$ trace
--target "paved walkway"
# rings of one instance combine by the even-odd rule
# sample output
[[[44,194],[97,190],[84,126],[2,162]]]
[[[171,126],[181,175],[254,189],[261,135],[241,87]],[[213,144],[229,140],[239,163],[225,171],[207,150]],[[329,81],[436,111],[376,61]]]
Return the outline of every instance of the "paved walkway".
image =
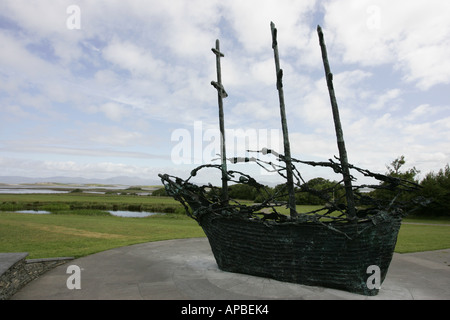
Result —
[[[146,243],[113,249],[74,260],[65,265],[57,267],[30,283],[13,296],[12,300],[41,299],[47,300],[56,299],[80,300],[117,299],[154,299],[177,300],[185,299],[200,300],[308,299],[399,299],[403,300],[424,299],[450,299],[450,249],[410,254],[395,254],[386,278],[378,295],[374,297],[367,297],[338,290],[287,283],[253,276],[225,272],[218,269],[206,238],[197,238]],[[81,270],[80,282],[81,289],[68,290],[67,281],[71,274],[66,273],[69,265],[77,265]]]

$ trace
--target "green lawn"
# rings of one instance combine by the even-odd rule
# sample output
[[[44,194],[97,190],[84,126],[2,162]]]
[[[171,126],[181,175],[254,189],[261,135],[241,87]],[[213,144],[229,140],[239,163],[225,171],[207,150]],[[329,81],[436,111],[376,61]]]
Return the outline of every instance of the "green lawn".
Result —
[[[173,199],[168,197],[143,196],[131,195],[90,194],[86,193],[69,193],[67,194],[0,194],[0,210],[5,211],[14,211],[26,209],[32,209],[47,210],[52,212],[57,211],[65,211],[85,209],[94,210],[122,210],[164,212],[174,212],[178,209],[181,213],[181,205]]]
[[[25,214],[6,212],[0,212],[0,252],[29,252],[29,258],[37,258],[71,256],[79,257],[117,247],[146,242],[183,238],[203,237],[204,233],[195,221],[185,216],[178,214],[159,215],[143,218],[124,218],[112,216],[89,216],[73,214],[53,215],[45,215]]]
[[[0,203],[5,202],[21,202],[32,203],[36,202],[45,203],[51,202],[64,203],[75,203],[92,202],[107,203],[148,204],[156,203],[169,204],[177,203],[175,200],[169,197],[144,196],[132,195],[118,195],[106,194],[84,193],[64,193],[60,194],[0,194]]]
[[[430,225],[418,225],[402,224],[399,234],[395,252],[402,253],[416,252],[434,250],[445,249],[450,248],[450,226]],[[432,220],[425,222],[422,219],[422,223],[437,223]],[[404,222],[414,221],[417,219],[405,219]],[[450,220],[443,220],[442,223],[450,224]]]

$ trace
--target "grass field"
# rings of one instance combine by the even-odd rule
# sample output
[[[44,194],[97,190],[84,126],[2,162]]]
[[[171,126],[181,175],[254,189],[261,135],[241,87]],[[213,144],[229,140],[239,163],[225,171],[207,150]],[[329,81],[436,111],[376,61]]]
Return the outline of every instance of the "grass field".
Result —
[[[162,197],[86,194],[52,194],[0,195],[0,233],[0,252],[29,252],[29,258],[40,258],[69,256],[80,257],[109,249],[138,243],[183,238],[204,237],[204,233],[197,223],[183,214],[179,203],[169,197]],[[422,224],[402,224],[395,252],[403,253],[450,248],[450,227],[441,224],[450,224],[450,219],[405,219],[406,222],[413,222]],[[144,218],[122,218],[109,215],[105,210],[130,208],[170,213],[163,215],[157,215]],[[50,211],[54,214],[47,215],[25,214],[10,212],[30,208]],[[298,211],[307,211],[315,208],[313,206],[298,207]],[[426,223],[436,223],[442,225],[426,225]]]
[[[171,198],[167,197],[142,196],[132,195],[120,195],[80,193],[70,193],[66,194],[0,194],[0,211],[15,211],[28,209],[39,210],[46,210],[55,213],[62,211],[81,210],[85,209],[90,210],[119,210],[146,211],[166,213],[172,213],[177,211],[182,212],[182,208],[180,204]]]
[[[196,222],[184,215],[176,214],[158,215],[145,218],[124,218],[112,216],[91,216],[72,214],[45,215],[25,214],[6,212],[0,212],[0,252],[29,252],[29,258],[37,258],[71,256],[79,257],[117,247],[146,242],[183,238],[200,237],[205,235]]]
[[[425,251],[444,249],[450,248],[450,225],[444,225],[436,224],[437,221],[429,220],[422,220],[422,223],[430,223],[430,225],[422,224],[415,225],[407,224],[402,224],[399,234],[395,252],[400,253],[405,253]],[[404,219],[404,222],[408,222],[415,221],[415,219]],[[441,220],[442,223],[450,224],[450,220]]]

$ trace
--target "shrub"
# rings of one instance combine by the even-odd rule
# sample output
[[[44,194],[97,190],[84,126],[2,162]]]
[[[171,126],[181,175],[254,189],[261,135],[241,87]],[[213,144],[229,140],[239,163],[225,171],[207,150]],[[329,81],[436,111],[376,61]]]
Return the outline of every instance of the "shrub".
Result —
[[[151,193],[152,196],[168,196],[166,191],[164,187],[160,188],[156,190]]]
[[[429,199],[430,203],[419,210],[418,214],[424,215],[445,216],[450,216],[450,168],[448,163],[445,168],[440,170],[436,173],[431,172],[427,174],[420,184],[422,188],[419,194],[428,199]]]

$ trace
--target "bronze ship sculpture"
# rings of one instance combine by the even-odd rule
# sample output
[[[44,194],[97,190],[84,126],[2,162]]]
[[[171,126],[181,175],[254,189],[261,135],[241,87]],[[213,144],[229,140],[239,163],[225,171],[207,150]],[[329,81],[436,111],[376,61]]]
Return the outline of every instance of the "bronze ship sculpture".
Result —
[[[195,168],[186,180],[165,173],[159,175],[168,194],[181,203],[186,210],[187,215],[196,220],[206,234],[216,261],[220,270],[270,278],[281,281],[339,289],[359,294],[372,296],[377,294],[386,276],[394,251],[402,219],[412,206],[406,207],[395,198],[387,200],[376,199],[360,190],[367,187],[388,189],[400,193],[413,190],[419,186],[412,182],[377,173],[351,165],[348,161],[343,135],[324,38],[321,26],[317,28],[333,115],[339,153],[339,157],[322,162],[299,160],[291,157],[284,101],[283,84],[283,71],[280,67],[276,26],[271,22],[272,46],[274,53],[284,147],[284,154],[266,148],[253,152],[268,157],[274,157],[276,161],[261,160],[258,156],[226,158],[223,101],[227,94],[222,84],[220,60],[224,56],[220,49],[219,39],[212,51],[216,56],[217,80],[210,83],[217,89],[221,138],[221,164],[205,164]],[[282,188],[271,191],[247,174],[227,169],[227,163],[253,162],[270,171],[275,171],[287,181]],[[298,166],[323,166],[343,177],[331,189],[317,191],[302,179]],[[246,205],[228,197],[228,186],[230,182],[254,187],[264,199],[261,203]],[[309,193],[321,198],[327,205],[319,209],[304,213],[296,210],[296,194]],[[201,186],[191,182],[200,170],[220,170],[222,175],[222,187],[215,187],[211,184]],[[351,170],[382,183],[376,185],[356,185]],[[333,198],[329,195],[336,189],[345,190],[342,197]],[[289,209],[289,215],[279,212],[282,207]]]

